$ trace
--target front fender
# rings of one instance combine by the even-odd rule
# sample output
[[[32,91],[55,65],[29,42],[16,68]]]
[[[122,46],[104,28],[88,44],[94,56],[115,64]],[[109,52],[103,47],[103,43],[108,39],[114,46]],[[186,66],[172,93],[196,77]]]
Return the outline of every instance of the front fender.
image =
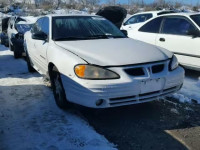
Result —
[[[60,73],[65,76],[69,77],[70,78],[74,78],[75,75],[74,70],[74,66],[78,64],[86,64],[88,63],[76,55],[69,51],[62,48],[58,46],[53,43],[51,43],[48,48],[47,53],[48,62],[49,64],[51,63],[55,65]]]

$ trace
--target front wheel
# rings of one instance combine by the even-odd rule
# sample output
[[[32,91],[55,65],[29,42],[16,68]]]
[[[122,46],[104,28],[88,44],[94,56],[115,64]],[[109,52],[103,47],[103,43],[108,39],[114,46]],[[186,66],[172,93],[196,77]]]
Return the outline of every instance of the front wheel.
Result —
[[[61,108],[61,109],[65,109],[70,107],[70,103],[67,101],[65,92],[61,79],[60,74],[57,70],[53,69],[50,72],[50,79],[53,91],[54,96],[57,106]]]

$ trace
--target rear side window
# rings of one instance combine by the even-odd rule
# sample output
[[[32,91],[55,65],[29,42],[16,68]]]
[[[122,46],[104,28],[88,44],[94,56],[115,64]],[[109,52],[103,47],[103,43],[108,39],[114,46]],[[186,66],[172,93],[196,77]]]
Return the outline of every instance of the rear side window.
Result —
[[[136,15],[132,17],[125,22],[125,25],[128,25],[138,23],[144,22],[148,20],[154,16],[151,14],[139,14],[141,15]]]
[[[160,28],[163,17],[159,17],[159,18],[154,19],[147,23],[138,30],[142,32],[155,33],[159,33]]]
[[[169,17],[171,18],[166,18],[163,24],[162,33],[166,34],[181,35],[188,35],[188,32],[192,30],[193,30],[194,32],[195,28],[189,21],[184,18],[180,17]]]

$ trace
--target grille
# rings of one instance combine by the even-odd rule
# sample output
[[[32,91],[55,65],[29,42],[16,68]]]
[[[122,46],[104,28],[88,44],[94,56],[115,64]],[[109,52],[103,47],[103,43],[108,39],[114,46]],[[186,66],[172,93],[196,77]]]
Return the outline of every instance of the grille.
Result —
[[[130,69],[125,69],[125,71],[128,75],[135,76],[141,76],[145,75],[143,68],[128,68]]]
[[[158,64],[160,65],[156,65],[152,66],[152,73],[159,73],[163,71],[164,69],[164,64]]]
[[[160,73],[160,72],[164,71],[165,65],[166,64],[153,64],[155,65],[150,65],[143,67],[129,68],[123,70],[129,75],[134,76],[144,76],[147,69],[148,72],[152,72],[152,74]]]

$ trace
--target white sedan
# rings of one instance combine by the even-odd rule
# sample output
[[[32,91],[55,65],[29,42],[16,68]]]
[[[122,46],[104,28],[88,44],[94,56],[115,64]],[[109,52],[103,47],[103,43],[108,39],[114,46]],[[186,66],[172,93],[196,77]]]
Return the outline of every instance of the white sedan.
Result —
[[[48,15],[37,20],[32,30],[25,34],[25,50],[27,54],[27,64],[30,71],[36,70],[40,73],[50,78],[56,102],[60,108],[65,108],[69,106],[70,102],[93,108],[103,108],[134,104],[147,102],[158,99],[177,91],[182,87],[184,76],[184,70],[178,64],[176,57],[170,52],[164,49],[160,49],[145,43],[127,38],[117,27],[103,17],[87,15]]]
[[[179,13],[175,14],[169,14],[161,16],[155,18],[150,20],[143,25],[136,28],[135,29],[128,32],[128,36],[131,38],[145,42],[151,44],[167,49],[171,51],[177,56],[178,60],[181,64],[187,68],[188,68],[200,71],[200,18],[200,14],[198,13]]]
[[[174,13],[174,11],[168,10],[161,10],[159,11],[149,11],[137,13],[131,16],[127,19],[126,18],[123,24],[122,23],[121,29],[124,30],[128,31],[131,30],[147,21],[148,20],[152,18],[154,18],[161,15],[165,14]]]

